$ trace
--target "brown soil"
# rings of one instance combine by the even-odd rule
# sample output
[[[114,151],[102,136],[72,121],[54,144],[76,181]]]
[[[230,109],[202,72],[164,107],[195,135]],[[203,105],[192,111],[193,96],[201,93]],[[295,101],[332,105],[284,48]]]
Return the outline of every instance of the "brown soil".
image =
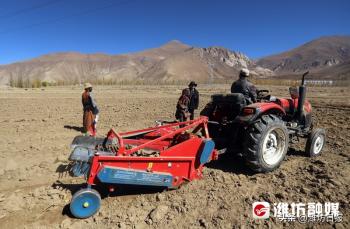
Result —
[[[110,196],[103,199],[100,212],[93,217],[83,220],[71,218],[67,209],[71,196],[85,181],[81,178],[72,178],[61,172],[70,153],[69,146],[74,136],[79,135],[82,123],[82,110],[80,102],[81,89],[77,88],[65,88],[17,90],[4,89],[0,91],[0,165],[0,228],[138,228],[191,228],[195,227],[222,228],[231,228],[235,226],[272,227],[281,227],[291,225],[298,227],[306,227],[307,225],[296,223],[280,223],[273,218],[269,221],[253,220],[251,214],[253,201],[284,202],[340,202],[340,210],[343,214],[343,222],[335,224],[323,223],[310,224],[307,226],[346,228],[350,228],[349,198],[350,182],[350,126],[350,93],[348,88],[309,88],[309,98],[314,105],[314,118],[318,127],[326,128],[327,134],[327,145],[320,157],[310,158],[303,156],[303,144],[293,146],[281,167],[275,171],[267,174],[252,174],[239,159],[221,160],[209,164],[204,173],[204,179],[193,182],[177,190],[168,191],[122,188]],[[119,132],[153,126],[156,119],[173,120],[175,104],[181,91],[179,86],[125,86],[123,87],[103,87],[95,89],[95,94],[101,113],[98,129],[99,135],[103,135],[112,127]],[[210,98],[210,94],[228,91],[229,85],[199,86],[202,108]],[[288,96],[286,87],[268,87],[276,96]]]

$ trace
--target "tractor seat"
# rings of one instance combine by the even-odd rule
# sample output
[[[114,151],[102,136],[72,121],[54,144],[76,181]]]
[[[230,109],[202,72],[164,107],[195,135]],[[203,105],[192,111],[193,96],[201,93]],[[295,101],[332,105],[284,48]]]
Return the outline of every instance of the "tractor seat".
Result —
[[[232,94],[227,94],[226,96],[228,100],[233,102],[233,103],[238,105],[242,105],[246,106],[246,100],[243,94],[241,93],[230,93]]]
[[[229,102],[232,104],[242,104],[246,105],[246,103],[244,95],[241,93],[232,93],[228,94],[216,94],[212,95],[212,100],[214,103]]]
[[[226,94],[224,100],[229,103],[238,107],[242,107],[242,108],[247,105],[246,99],[242,93],[229,93],[231,94]]]
[[[217,94],[212,96],[212,100],[215,105],[217,106],[217,110],[221,111],[219,112],[221,113],[229,116],[228,118],[232,120],[238,115],[239,115],[242,109],[247,105],[246,100],[243,94],[239,93],[232,93],[228,94]]]
[[[236,115],[238,115],[241,111],[247,104],[247,100],[246,99],[242,93],[231,93],[226,95],[227,100],[232,104],[232,108],[237,112]]]

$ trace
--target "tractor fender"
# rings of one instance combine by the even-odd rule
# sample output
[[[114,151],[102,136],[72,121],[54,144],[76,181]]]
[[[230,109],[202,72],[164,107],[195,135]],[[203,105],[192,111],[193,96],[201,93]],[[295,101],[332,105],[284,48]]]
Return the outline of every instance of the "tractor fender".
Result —
[[[262,114],[266,113],[270,113],[270,112],[275,114],[278,113],[283,114],[285,115],[286,113],[284,109],[279,105],[275,103],[271,102],[269,103],[257,103],[251,104],[246,107],[249,107],[256,108],[256,110]]]
[[[267,114],[286,115],[285,111],[282,107],[275,103],[254,103],[244,107],[240,115],[236,118],[235,122],[238,122],[244,124],[248,124],[248,125],[253,123],[260,117],[265,114]]]

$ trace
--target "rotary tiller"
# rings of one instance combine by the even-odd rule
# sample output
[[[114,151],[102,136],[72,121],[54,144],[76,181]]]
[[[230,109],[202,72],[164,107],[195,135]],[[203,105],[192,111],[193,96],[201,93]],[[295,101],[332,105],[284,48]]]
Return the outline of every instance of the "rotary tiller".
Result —
[[[91,216],[99,210],[101,199],[100,195],[93,187],[97,185],[106,184],[112,190],[119,185],[130,185],[153,186],[168,188],[177,188],[182,184],[202,177],[202,172],[204,164],[212,160],[217,159],[219,153],[215,149],[215,145],[209,135],[207,125],[208,119],[205,117],[201,117],[195,120],[184,122],[162,123],[158,122],[158,126],[150,128],[123,133],[118,133],[111,129],[105,138],[98,138],[86,136],[77,136],[72,143],[72,152],[69,159],[73,162],[71,171],[74,176],[78,176],[85,175],[87,182],[87,187],[75,193],[72,198],[70,205],[70,210],[73,215],[78,218],[86,218]]]

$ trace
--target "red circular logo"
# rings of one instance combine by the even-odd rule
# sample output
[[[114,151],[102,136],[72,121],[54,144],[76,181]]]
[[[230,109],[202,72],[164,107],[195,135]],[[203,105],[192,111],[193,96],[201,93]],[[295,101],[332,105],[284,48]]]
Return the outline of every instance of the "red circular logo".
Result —
[[[264,205],[260,204],[259,204],[255,206],[254,211],[254,212],[256,215],[261,217],[261,216],[265,215],[265,214],[267,211],[266,207]]]

